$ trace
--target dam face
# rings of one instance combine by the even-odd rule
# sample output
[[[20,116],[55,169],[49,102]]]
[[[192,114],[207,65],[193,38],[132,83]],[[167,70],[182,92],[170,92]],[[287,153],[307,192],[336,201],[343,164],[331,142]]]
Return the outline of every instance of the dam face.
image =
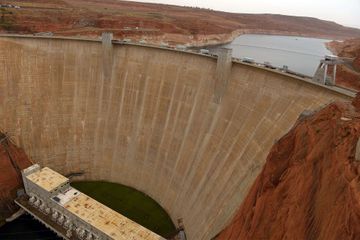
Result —
[[[63,174],[83,172],[82,180],[104,180],[128,185],[144,192],[156,200],[168,211],[174,222],[182,217],[189,240],[211,239],[230,221],[262,167],[273,143],[289,130],[301,112],[307,109],[315,109],[334,100],[349,99],[346,95],[284,75],[238,63],[233,63],[231,75],[220,103],[214,100],[217,59],[188,53],[148,47],[114,44],[111,49],[103,47],[100,42],[63,39],[43,39],[8,37],[0,37],[0,128],[11,135],[14,140],[23,147],[34,162],[53,168]]]

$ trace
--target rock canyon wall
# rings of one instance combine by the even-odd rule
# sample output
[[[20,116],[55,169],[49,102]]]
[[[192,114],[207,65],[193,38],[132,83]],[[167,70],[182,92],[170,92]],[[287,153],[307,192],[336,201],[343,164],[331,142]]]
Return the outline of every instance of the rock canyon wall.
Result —
[[[221,240],[264,239],[290,239],[345,240],[360,239],[360,181],[359,177],[360,163],[359,155],[360,151],[359,143],[360,131],[360,95],[353,104],[341,102],[333,103],[316,112],[304,114],[300,117],[293,129],[277,142],[271,150],[261,174],[257,178],[250,191],[231,223],[216,239]]]

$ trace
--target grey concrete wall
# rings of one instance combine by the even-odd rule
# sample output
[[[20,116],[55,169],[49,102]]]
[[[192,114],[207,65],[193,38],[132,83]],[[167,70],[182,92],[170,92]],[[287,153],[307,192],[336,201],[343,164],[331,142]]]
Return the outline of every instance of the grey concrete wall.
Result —
[[[173,219],[182,218],[190,240],[209,239],[222,229],[232,217],[264,163],[269,149],[294,123],[300,113],[306,109],[315,109],[331,101],[348,98],[342,94],[286,76],[234,62],[230,79],[220,105],[214,102],[215,73],[217,64],[215,59],[186,53],[135,46],[113,45],[111,74],[105,73],[109,54],[104,57],[102,43],[70,40],[26,39],[2,37],[0,41],[0,127],[9,133],[27,152],[34,161],[44,166],[48,166],[64,174],[85,171],[84,179],[94,180],[101,179],[128,185],[143,191],[159,202],[169,213]]]
[[[230,78],[232,66],[232,49],[220,48],[217,53],[218,54],[216,72],[215,81],[214,98],[214,102],[217,103],[221,103],[222,97],[225,95],[226,91]]]

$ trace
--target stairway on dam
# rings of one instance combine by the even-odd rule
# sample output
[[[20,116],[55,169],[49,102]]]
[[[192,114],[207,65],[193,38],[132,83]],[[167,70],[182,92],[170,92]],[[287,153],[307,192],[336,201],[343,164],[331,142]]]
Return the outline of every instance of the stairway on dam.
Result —
[[[103,180],[128,185],[148,194],[166,209],[174,221],[182,217],[188,239],[211,239],[230,221],[262,167],[270,148],[276,140],[286,133],[304,110],[314,110],[332,101],[352,98],[353,93],[334,87],[328,87],[289,75],[233,61],[225,84],[219,83],[217,58],[175,50],[127,44],[113,44],[107,47],[99,41],[70,39],[1,36],[0,44],[0,124],[29,155],[34,162],[50,167],[64,175],[76,172],[85,172],[78,180]]]

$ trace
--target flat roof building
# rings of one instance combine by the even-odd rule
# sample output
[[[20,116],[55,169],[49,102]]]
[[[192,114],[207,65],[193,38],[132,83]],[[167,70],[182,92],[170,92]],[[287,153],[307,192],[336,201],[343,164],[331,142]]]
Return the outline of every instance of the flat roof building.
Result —
[[[51,192],[57,188],[58,187],[63,185],[67,183],[69,183],[69,179],[47,167],[45,167],[37,171],[26,176],[27,179],[45,190],[49,192]]]
[[[52,229],[57,229],[56,233],[61,234],[63,228],[66,233],[61,235],[66,239],[73,239],[76,235],[76,239],[97,240],[106,240],[110,239],[117,240],[164,240],[164,238],[149,230],[97,201],[74,188],[70,186],[68,178],[47,167],[41,168],[36,164],[22,171],[26,194],[28,195],[28,200],[22,202],[21,206],[32,215],[36,212],[36,217]],[[59,225],[54,227],[54,222]]]
[[[76,196],[64,204],[64,208],[70,212],[104,233],[108,236],[114,239],[129,240],[135,239],[154,240],[164,239],[163,238],[120,214],[82,193],[81,193]]]

